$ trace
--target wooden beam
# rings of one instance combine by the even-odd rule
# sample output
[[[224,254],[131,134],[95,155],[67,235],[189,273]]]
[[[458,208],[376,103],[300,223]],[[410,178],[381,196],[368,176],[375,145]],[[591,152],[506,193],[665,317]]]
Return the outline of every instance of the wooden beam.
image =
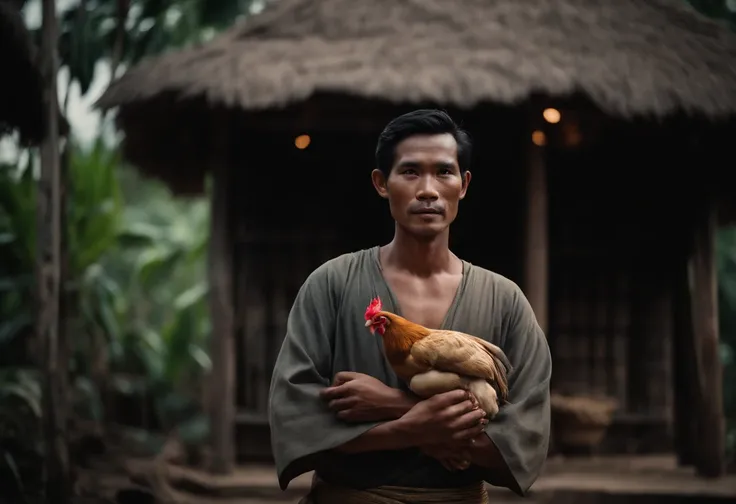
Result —
[[[61,164],[59,148],[59,124],[57,82],[58,63],[56,50],[58,37],[55,0],[42,0],[42,66],[46,130],[41,147],[41,168],[37,197],[37,255],[36,259],[37,301],[36,334],[39,345],[43,350],[43,364],[45,372],[43,387],[43,424],[45,437],[46,494],[49,503],[66,504],[71,497],[71,487],[67,438],[66,392],[67,386],[66,363],[61,361],[69,356],[61,347],[59,339],[59,321],[61,258]]]
[[[211,471],[217,474],[226,474],[232,471],[235,457],[235,441],[234,437],[235,421],[235,396],[234,317],[232,280],[233,266],[232,259],[231,192],[229,156],[230,145],[226,118],[216,114],[212,130],[212,175],[213,189],[211,197],[211,215],[209,251],[209,296],[212,331],[211,340],[211,350],[212,370],[210,376],[210,392],[209,396],[211,435],[213,453]]]
[[[689,272],[694,340],[692,356],[696,361],[697,371],[697,381],[689,385],[694,388],[697,400],[693,405],[697,419],[697,438],[693,444],[696,451],[694,463],[698,474],[705,477],[719,477],[725,474],[725,420],[722,401],[722,366],[720,361],[719,344],[716,255],[717,212],[715,202],[712,198],[704,198],[696,213],[692,252],[689,263]]]
[[[539,324],[542,329],[546,334],[548,323],[548,263],[549,259],[548,238],[548,193],[544,146],[535,144],[532,140],[533,132],[537,131],[544,132],[541,111],[534,107],[530,107],[530,127],[526,141],[528,154],[525,184],[526,210],[524,228],[525,237],[524,246],[523,289],[534,311]]]

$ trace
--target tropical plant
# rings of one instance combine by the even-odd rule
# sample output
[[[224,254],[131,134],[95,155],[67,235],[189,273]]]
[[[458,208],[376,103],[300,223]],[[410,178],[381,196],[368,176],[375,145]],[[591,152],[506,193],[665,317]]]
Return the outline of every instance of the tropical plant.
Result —
[[[82,0],[72,3],[59,13],[60,31],[59,51],[61,66],[69,68],[69,80],[78,82],[82,95],[88,91],[93,80],[97,62],[110,61],[114,71],[122,65],[136,63],[146,56],[153,55],[188,44],[204,40],[231,24],[240,16],[258,8],[264,2],[256,0]]]
[[[205,350],[209,331],[206,295],[205,255],[209,214],[206,199],[178,201],[160,184],[143,179],[121,165],[116,151],[100,141],[85,149],[72,145],[68,165],[69,178],[65,233],[68,270],[64,290],[67,300],[64,322],[74,344],[71,366],[77,395],[84,392],[85,401],[75,404],[78,413],[98,420],[103,418],[111,393],[153,402],[155,425],[166,430],[178,427],[181,421],[197,417],[201,409],[200,383],[210,364]],[[32,339],[33,274],[35,250],[35,179],[31,155],[19,166],[4,166],[0,172],[0,346],[0,366],[20,362],[19,358],[28,355],[27,345]]]
[[[145,388],[153,394],[158,423],[166,430],[173,428],[199,408],[203,373],[209,368],[210,362],[205,349],[210,328],[206,299],[207,288],[205,266],[205,257],[209,214],[206,200],[176,201],[162,185],[142,181],[132,171],[122,170],[121,176],[131,188],[139,188],[133,192],[139,200],[126,208],[123,227],[119,235],[119,248],[108,256],[106,269],[117,281],[117,292],[125,295],[116,302],[119,331],[112,351],[113,369],[120,373],[115,388],[131,392],[142,389],[127,378],[132,374],[145,377]]]
[[[24,362],[28,362],[25,345],[32,329],[33,274],[35,251],[35,183],[30,157],[29,161],[20,167],[11,165],[0,165],[0,347],[4,348],[0,355],[0,365]]]
[[[7,363],[28,362],[21,349],[25,348],[32,330],[33,312],[33,280],[35,264],[36,218],[35,195],[37,183],[32,156],[28,154],[26,163],[20,167],[4,165],[0,170],[0,345],[8,345],[16,351],[0,355],[0,365]],[[78,281],[88,277],[88,271],[116,241],[118,225],[121,215],[121,200],[115,172],[118,162],[117,156],[98,141],[89,149],[71,148],[68,166],[70,183],[64,220],[68,270],[66,278],[71,280],[62,285],[63,294],[71,299],[70,308],[74,311],[76,299],[94,296],[94,288],[87,283]],[[67,315],[68,330],[75,334],[89,332],[88,320],[75,317],[73,313]]]
[[[41,502],[39,491],[42,487],[42,473],[39,469],[43,464],[43,456],[41,430],[41,390],[38,373],[31,370],[15,368],[0,369],[0,486],[3,490],[0,496],[6,502]]]

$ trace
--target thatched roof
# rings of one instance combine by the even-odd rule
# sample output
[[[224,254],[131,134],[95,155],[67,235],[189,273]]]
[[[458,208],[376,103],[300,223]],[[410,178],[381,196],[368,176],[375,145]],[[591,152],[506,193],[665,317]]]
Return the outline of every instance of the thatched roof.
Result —
[[[0,136],[16,131],[20,133],[21,144],[37,144],[42,141],[46,130],[45,112],[43,98],[43,79],[39,66],[38,52],[25,25],[17,4],[14,0],[0,0],[0,59],[3,68],[0,80]],[[68,133],[68,122],[60,115],[60,131],[62,135]]]
[[[713,116],[736,112],[736,34],[697,13],[680,0],[274,0],[260,13],[206,44],[146,61],[129,71],[106,92],[98,104],[106,108],[140,102],[172,91],[178,98],[204,96],[209,103],[254,110],[278,107],[303,100],[323,91],[401,102],[433,102],[449,106],[467,107],[486,101],[510,103],[525,99],[532,91],[560,96],[581,90],[606,111],[622,115],[647,114],[664,115],[679,109]]]

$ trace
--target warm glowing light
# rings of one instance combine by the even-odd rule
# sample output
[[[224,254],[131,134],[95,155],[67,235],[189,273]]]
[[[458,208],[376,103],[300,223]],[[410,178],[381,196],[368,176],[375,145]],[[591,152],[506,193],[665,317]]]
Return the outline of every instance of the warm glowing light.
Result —
[[[294,143],[295,143],[296,148],[301,150],[305,149],[310,145],[311,141],[311,139],[309,135],[304,134],[302,135],[297,136]]]
[[[561,119],[561,113],[557,109],[553,108],[548,108],[543,111],[543,116],[546,121],[552,124],[558,123]]]
[[[544,132],[540,130],[535,130],[532,134],[532,142],[536,145],[541,147],[542,146],[546,145],[546,137]]]
[[[564,140],[567,146],[575,147],[581,144],[582,140],[582,136],[576,124],[568,121],[563,126],[563,130]]]

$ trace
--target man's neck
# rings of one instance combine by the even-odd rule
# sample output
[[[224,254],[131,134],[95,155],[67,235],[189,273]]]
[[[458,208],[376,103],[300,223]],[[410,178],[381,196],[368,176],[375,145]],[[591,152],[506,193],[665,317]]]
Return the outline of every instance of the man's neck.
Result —
[[[449,249],[449,229],[432,239],[419,238],[408,233],[397,225],[393,240],[381,249],[381,261],[384,268],[394,268],[407,271],[418,276],[429,276],[439,273],[454,272],[459,261]]]

